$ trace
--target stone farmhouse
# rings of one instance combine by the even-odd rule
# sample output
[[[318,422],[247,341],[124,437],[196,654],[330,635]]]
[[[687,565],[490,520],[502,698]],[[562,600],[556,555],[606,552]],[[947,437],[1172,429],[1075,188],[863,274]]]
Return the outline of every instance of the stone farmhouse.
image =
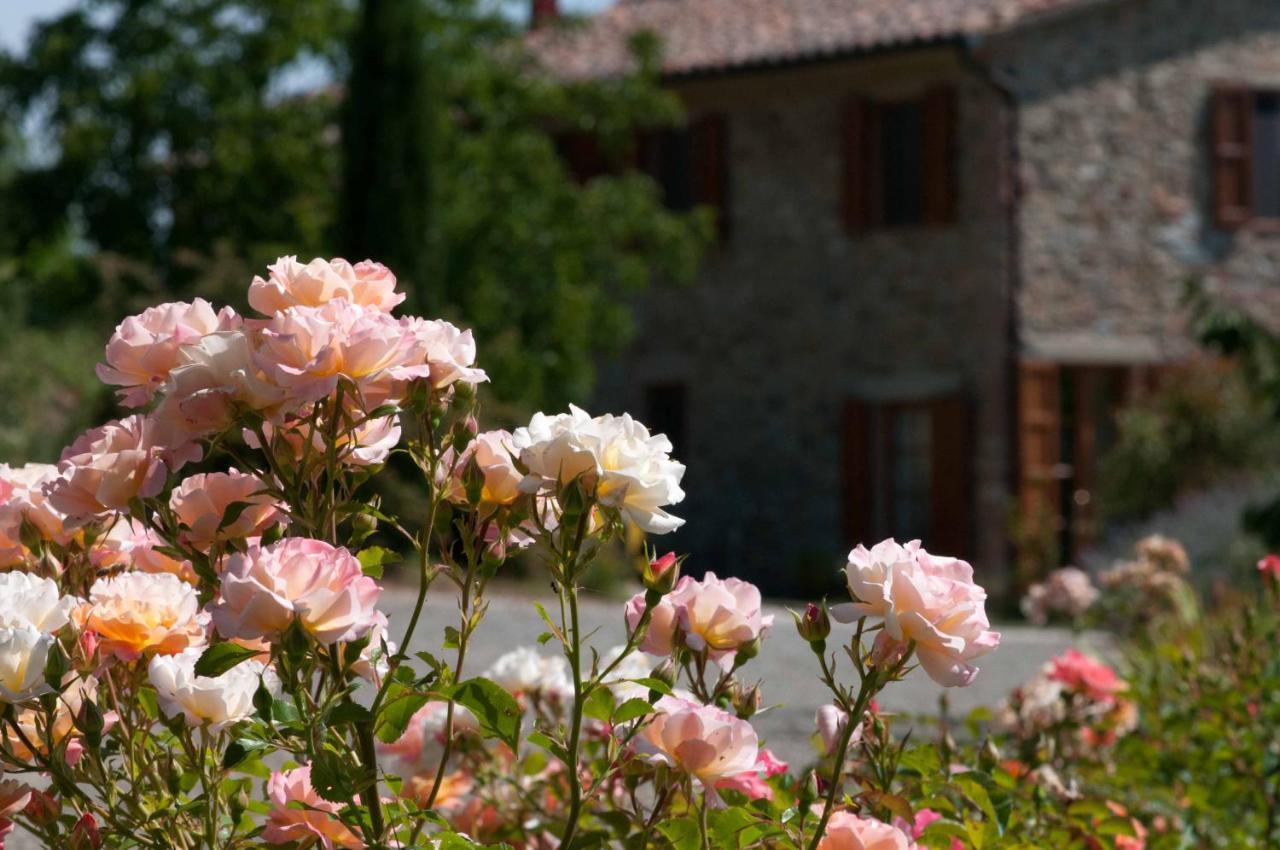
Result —
[[[1280,318],[1280,4],[1273,0],[626,0],[583,22],[557,20],[555,0],[535,0],[530,45],[550,73],[577,78],[624,74],[633,65],[632,38],[649,31],[659,42],[662,81],[687,107],[688,126],[642,137],[633,164],[653,174],[673,208],[704,204],[714,209],[720,235],[695,287],[658,287],[637,304],[640,332],[624,359],[605,370],[597,408],[634,410],[672,438],[687,472],[686,526],[672,542],[695,557],[691,567],[750,577],[775,593],[796,593],[822,586],[853,542],[920,537],[931,550],[968,557],[987,586],[1007,584],[1014,555],[1010,528],[1042,528],[1061,558],[1071,560],[1092,534],[1097,459],[1114,435],[1112,412],[1192,351],[1181,296],[1191,277],[1250,310]],[[599,166],[589,138],[565,137],[565,155],[584,180]]]

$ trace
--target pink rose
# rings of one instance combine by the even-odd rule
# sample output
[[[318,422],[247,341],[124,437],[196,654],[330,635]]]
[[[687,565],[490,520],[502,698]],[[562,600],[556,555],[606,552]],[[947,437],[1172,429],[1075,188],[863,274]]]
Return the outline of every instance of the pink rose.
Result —
[[[272,807],[261,837],[268,844],[306,846],[317,845],[326,849],[359,850],[365,846],[361,839],[336,817],[341,807],[320,797],[313,787],[310,779],[311,767],[307,765],[297,768],[273,773],[267,783],[267,794]]]
[[[663,597],[652,613],[649,628],[641,649],[652,654],[670,654],[675,633],[679,633],[685,645],[698,652],[706,650],[710,659],[717,662],[723,669],[731,669],[737,652],[743,646],[767,635],[773,624],[773,615],[762,615],[760,592],[754,585],[735,578],[721,579],[709,571],[700,582],[689,576],[682,577],[672,592]],[[629,601],[626,608],[628,627],[634,631],[644,609],[644,593]]]
[[[345,549],[310,538],[286,538],[263,548],[253,543],[245,553],[233,553],[227,560],[222,579],[220,599],[211,608],[214,624],[223,638],[278,638],[296,618],[305,630],[323,644],[355,640],[367,634],[378,623],[375,605],[382,590],[373,579],[364,575],[359,561]]]
[[[118,517],[107,534],[97,540],[89,553],[92,564],[98,569],[105,571],[120,568],[125,568],[144,573],[170,573],[191,584],[199,584],[191,562],[177,559],[159,550],[167,544],[160,536],[132,518]]]
[[[58,478],[57,466],[49,464],[27,464],[18,468],[0,464],[0,568],[15,566],[23,560],[27,550],[21,541],[21,532],[24,521],[30,523],[44,539],[62,544],[69,542],[71,533],[64,527],[65,517],[50,504],[44,492],[46,485]]]
[[[908,835],[895,826],[870,818],[863,818],[849,811],[840,810],[832,813],[825,832],[817,846],[818,850],[914,850],[917,845]]]
[[[214,542],[258,536],[273,525],[289,521],[282,505],[264,490],[265,486],[259,477],[231,469],[226,472],[199,474],[187,478],[172,492],[169,504],[179,522],[186,527],[181,533],[185,543],[202,552],[208,552]],[[220,527],[232,503],[246,503],[238,518],[224,527]]]
[[[1280,581],[1280,555],[1273,554],[1269,554],[1258,561],[1257,568],[1260,572],[1276,581]]]
[[[197,297],[192,303],[167,303],[149,308],[139,315],[131,316],[121,322],[108,342],[105,353],[106,362],[97,366],[97,375],[105,383],[122,387],[118,394],[122,405],[135,408],[144,406],[167,379],[170,372],[179,362],[178,355],[181,348],[211,333],[237,329],[241,323],[240,317],[228,307],[216,313],[209,302]]]
[[[908,824],[900,818],[895,818],[894,826],[915,839],[921,838],[929,825],[942,819],[942,815],[928,808],[924,808],[916,812],[912,823]],[[964,850],[964,846],[959,839],[952,837],[949,846],[950,850]]]
[[[757,762],[759,750],[756,732],[748,722],[720,709],[672,696],[664,696],[654,705],[657,712],[636,737],[636,750],[651,761],[668,765],[688,773],[702,785],[711,801],[718,804],[719,799],[714,790],[718,781],[753,769]]]
[[[819,708],[815,716],[815,724],[826,755],[834,755],[848,719],[848,714],[837,706],[832,704],[826,704]],[[850,741],[850,747],[861,740],[863,730],[861,723],[853,731]]]
[[[758,754],[756,764],[751,770],[721,779],[716,785],[717,790],[732,790],[742,793],[750,800],[773,799],[773,790],[767,783],[768,778],[785,774],[789,766],[775,757],[769,749],[761,748]]]
[[[1048,680],[1062,683],[1068,690],[1084,695],[1094,701],[1108,704],[1115,703],[1116,695],[1126,689],[1126,685],[1110,667],[1074,649],[1072,649],[1050,660],[1048,667]]]
[[[868,550],[858,547],[850,553],[847,575],[854,602],[833,606],[830,613],[837,620],[848,623],[862,616],[884,617],[884,641],[877,640],[881,656],[890,657],[895,653],[887,641],[896,641],[904,645],[914,640],[918,660],[928,675],[938,684],[948,687],[969,685],[979,672],[970,662],[996,648],[1000,635],[990,629],[985,610],[986,592],[973,581],[972,566],[961,560],[928,554],[915,540],[902,547],[890,540]]]
[[[162,459],[163,448],[155,443],[151,422],[137,414],[86,432],[64,451],[59,466],[59,478],[47,485],[46,494],[51,505],[66,515],[69,524],[80,525],[109,512],[126,510],[133,498],[154,496],[163,488],[168,470]]]
[[[385,265],[368,260],[353,265],[341,258],[326,260],[317,258],[304,265],[298,262],[296,256],[284,256],[269,267],[269,278],[255,277],[251,283],[248,295],[249,304],[261,314],[269,316],[296,306],[320,306],[337,299],[344,299],[351,303],[388,313],[405,299],[405,294],[395,293],[396,277]]]

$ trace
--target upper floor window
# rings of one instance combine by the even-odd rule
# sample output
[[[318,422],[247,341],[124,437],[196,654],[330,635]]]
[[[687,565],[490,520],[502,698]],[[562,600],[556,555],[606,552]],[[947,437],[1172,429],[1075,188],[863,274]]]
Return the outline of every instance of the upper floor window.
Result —
[[[667,208],[685,212],[696,206],[708,206],[713,212],[721,240],[727,237],[729,225],[729,192],[730,170],[728,121],[725,115],[718,113],[701,115],[684,127],[642,133],[637,141],[636,160],[639,168],[650,175],[661,188]]]
[[[1218,226],[1229,229],[1239,227],[1254,219],[1280,219],[1280,91],[1264,91],[1232,86],[1218,88],[1213,93],[1210,110],[1211,154],[1213,166],[1213,215]]]
[[[842,145],[843,163],[842,210],[845,227],[851,231],[890,226],[945,224],[955,220],[956,188],[955,94],[952,88],[935,88],[916,98],[890,101],[875,101],[863,98],[852,99],[845,104]]]

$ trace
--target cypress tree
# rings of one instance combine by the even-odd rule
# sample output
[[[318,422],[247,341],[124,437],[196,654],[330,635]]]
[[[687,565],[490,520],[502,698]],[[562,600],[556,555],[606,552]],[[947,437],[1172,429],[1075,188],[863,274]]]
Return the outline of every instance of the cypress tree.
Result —
[[[435,122],[427,46],[429,19],[423,0],[362,0],[359,20],[352,39],[350,76],[342,112],[343,172],[337,242],[352,263],[367,258],[385,263],[397,274],[415,310],[431,309],[429,262],[429,245],[432,142]]]

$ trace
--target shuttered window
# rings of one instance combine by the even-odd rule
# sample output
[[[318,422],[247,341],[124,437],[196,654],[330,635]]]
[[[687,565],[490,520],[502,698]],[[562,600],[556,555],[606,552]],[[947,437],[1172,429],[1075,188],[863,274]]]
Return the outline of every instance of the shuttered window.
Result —
[[[726,239],[729,231],[730,186],[729,127],[726,116],[717,113],[704,115],[691,122],[687,127],[642,133],[637,142],[636,163],[639,169],[650,175],[661,188],[665,206],[675,211],[688,211],[697,206],[706,206],[713,212],[720,240]]]
[[[901,402],[874,402],[851,400],[845,406],[842,426],[843,532],[848,542],[870,545],[886,537],[923,540],[926,547],[941,553],[962,556],[970,551],[972,485],[969,407],[964,396],[952,395],[932,399]]]
[[[907,225],[943,225],[956,220],[956,96],[953,88],[940,86],[913,100],[877,101],[856,97],[846,101],[842,118],[842,218],[847,230],[855,232],[871,228]]]
[[[1213,219],[1220,228],[1235,229],[1257,218],[1280,219],[1280,92],[1259,91],[1237,86],[1223,86],[1214,90],[1209,107],[1210,145],[1213,191]]]

